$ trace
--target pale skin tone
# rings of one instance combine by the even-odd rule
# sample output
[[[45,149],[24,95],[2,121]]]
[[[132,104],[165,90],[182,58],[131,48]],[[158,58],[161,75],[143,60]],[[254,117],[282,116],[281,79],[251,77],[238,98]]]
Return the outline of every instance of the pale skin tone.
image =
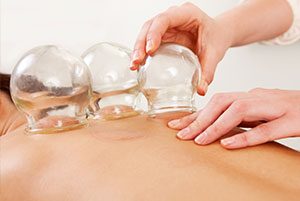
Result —
[[[18,111],[14,105],[12,103],[8,94],[0,90],[0,136],[10,132],[14,130],[25,123],[26,121],[26,119],[22,113]]]
[[[291,8],[286,0],[248,0],[234,8],[214,18],[210,17],[199,8],[191,3],[186,3],[180,6],[174,6],[146,22],[138,35],[132,56],[131,70],[137,70],[148,55],[153,55],[162,42],[174,42],[189,47],[198,57],[202,67],[202,74],[197,91],[201,95],[205,95],[209,84],[212,82],[217,65],[222,59],[229,48],[269,39],[276,37],[287,31],[293,20],[293,14]],[[259,89],[254,89],[249,92],[216,94],[202,110],[189,116],[169,122],[169,127],[180,130],[177,135],[179,139],[188,140],[194,139],[197,144],[202,145],[210,144],[224,135],[230,130],[244,122],[251,123],[251,130],[222,140],[222,146],[229,149],[241,148],[255,145],[282,138],[300,136],[300,110],[299,106],[300,98],[300,91],[294,91]]]
[[[89,121],[89,126],[75,130],[53,134],[40,134],[30,135],[24,133],[25,125],[20,126],[0,138],[1,156],[0,179],[1,177],[0,200],[15,201],[27,201],[38,200],[49,201],[58,200],[71,201],[104,200],[138,201],[143,200],[168,200],[177,201],[188,200],[193,201],[204,200],[208,201],[223,200],[299,200],[300,192],[299,152],[290,149],[275,143],[270,143],[245,150],[228,151],[221,148],[218,143],[199,148],[193,145],[192,141],[181,142],[175,139],[176,131],[166,127],[167,122],[185,114],[171,113],[153,119],[143,115],[111,121]],[[228,134],[232,135],[241,132],[238,128]],[[8,102],[4,107],[13,107],[13,104]],[[3,117],[9,118],[10,113]]]
[[[221,144],[226,148],[231,149],[246,147],[264,143],[270,141],[287,137],[293,137],[300,136],[300,91],[269,90],[263,89],[255,89],[248,92],[216,94],[210,101],[204,109],[196,114],[188,116],[178,120],[170,121],[168,125],[175,129],[183,129],[176,134],[180,138],[185,140],[194,139],[197,144],[204,145],[214,142],[233,128],[244,122],[255,122],[259,121],[257,126],[246,132],[221,140]]]

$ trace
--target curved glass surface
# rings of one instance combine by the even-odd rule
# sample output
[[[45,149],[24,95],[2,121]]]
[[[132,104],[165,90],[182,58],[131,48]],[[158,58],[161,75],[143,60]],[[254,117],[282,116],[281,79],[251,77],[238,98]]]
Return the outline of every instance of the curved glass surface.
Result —
[[[18,109],[25,113],[28,121],[27,131],[31,133],[54,133],[81,127],[86,123],[87,109],[91,95],[91,83],[89,70],[85,63],[79,58],[75,57],[65,50],[55,46],[40,46],[28,51],[19,61],[16,65],[12,73],[10,87],[12,98]]]
[[[140,68],[138,78],[139,85],[148,102],[148,113],[153,116],[160,113],[179,111],[189,111],[191,112],[195,110],[194,103],[194,97],[199,79],[200,64],[196,55],[189,49],[183,46],[170,43],[161,45],[154,55],[148,57],[144,65]]]
[[[129,70],[131,50],[119,44],[103,42],[95,45],[90,48],[83,53],[82,57],[85,63],[88,65],[92,75],[93,98],[90,107],[92,118],[97,119],[104,119],[109,120],[122,118],[137,115],[138,113],[135,108],[135,102],[138,94],[137,73]]]

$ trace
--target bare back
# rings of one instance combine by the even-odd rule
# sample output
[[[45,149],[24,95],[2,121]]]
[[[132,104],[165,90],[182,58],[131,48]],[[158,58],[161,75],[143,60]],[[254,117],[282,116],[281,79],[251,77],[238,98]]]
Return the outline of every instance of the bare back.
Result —
[[[62,200],[67,201],[110,200],[138,200],[240,200],[297,200],[300,196],[300,153],[274,143],[270,143],[255,147],[233,151],[225,150],[217,143],[207,146],[197,146],[191,141],[181,141],[175,138],[176,131],[167,128],[165,119],[150,119],[144,116],[138,116],[130,118],[112,121],[91,122],[89,127],[64,133],[48,135],[25,135],[22,128],[1,138],[1,200],[15,201],[45,201]]]

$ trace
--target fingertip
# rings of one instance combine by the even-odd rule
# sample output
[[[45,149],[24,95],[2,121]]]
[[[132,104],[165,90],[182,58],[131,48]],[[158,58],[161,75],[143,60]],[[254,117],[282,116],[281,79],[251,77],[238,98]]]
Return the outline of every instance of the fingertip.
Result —
[[[190,132],[190,128],[188,127],[187,127],[183,129],[177,133],[177,137],[181,139],[186,139]]]
[[[134,71],[138,69],[138,67],[136,66],[132,66],[131,65],[130,70]]]
[[[139,65],[137,61],[131,61],[130,64],[129,68],[130,66],[130,70],[134,70],[133,71],[138,69],[139,67]]]
[[[176,119],[168,122],[168,126],[171,128],[175,128],[173,129],[177,128],[180,122],[180,120],[178,119]]]
[[[145,51],[146,49],[146,54],[150,55],[151,57],[159,47],[161,43],[161,37],[152,34],[151,36],[148,36],[148,38],[146,42],[146,46]]]
[[[222,139],[221,142],[222,145],[227,146],[233,144],[235,141],[233,137],[229,137],[229,138]]]
[[[241,146],[236,140],[235,136],[231,137],[229,137],[221,140],[220,142],[223,147],[227,149],[233,149],[242,148]]]
[[[201,79],[201,80],[197,88],[197,91],[199,95],[204,96],[207,92],[208,88],[208,84],[206,80],[205,79]]]
[[[136,49],[132,52],[131,57],[131,62],[134,63],[138,62],[138,61],[142,59],[140,58],[142,55],[140,50],[138,49]]]
[[[148,39],[150,40],[147,40],[146,47],[146,53],[150,55],[153,53],[154,44],[152,39]]]
[[[203,144],[202,140],[200,136],[199,136],[194,139],[194,143],[198,145],[203,145]]]
[[[181,135],[177,133],[176,136],[178,139],[183,140],[185,139],[181,136]]]
[[[200,145],[204,145],[208,144],[208,139],[209,141],[208,136],[208,135],[206,131],[204,131],[204,132],[197,136],[194,141],[195,141],[195,143]]]
[[[205,90],[204,92],[203,89],[202,90],[199,86],[197,89],[197,93],[201,96],[205,96],[206,92],[205,94]]]

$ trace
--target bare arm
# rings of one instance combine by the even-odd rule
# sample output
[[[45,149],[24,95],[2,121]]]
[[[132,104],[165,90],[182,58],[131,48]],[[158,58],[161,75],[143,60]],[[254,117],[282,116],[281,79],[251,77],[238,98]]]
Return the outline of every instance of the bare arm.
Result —
[[[231,46],[239,46],[247,44],[254,42],[265,40],[273,38],[287,31],[291,25],[293,20],[293,13],[291,8],[286,0],[249,0],[244,2],[238,6],[222,14],[215,19],[219,21],[223,24],[227,25],[228,29],[232,30],[231,39]]]
[[[159,14],[144,24],[137,38],[132,56],[131,65],[132,70],[138,69],[139,65],[144,61],[147,54],[153,54],[158,48],[162,42],[171,42],[183,45],[192,49],[199,58],[202,68],[201,82],[199,83],[198,92],[201,96],[207,92],[208,85],[212,82],[217,64],[221,61],[228,48],[268,39],[278,36],[288,30],[293,21],[293,11],[286,0],[249,0],[222,14],[215,18],[212,18],[207,15],[198,7],[190,3],[186,3],[180,6],[175,6],[170,8],[164,12]]]

